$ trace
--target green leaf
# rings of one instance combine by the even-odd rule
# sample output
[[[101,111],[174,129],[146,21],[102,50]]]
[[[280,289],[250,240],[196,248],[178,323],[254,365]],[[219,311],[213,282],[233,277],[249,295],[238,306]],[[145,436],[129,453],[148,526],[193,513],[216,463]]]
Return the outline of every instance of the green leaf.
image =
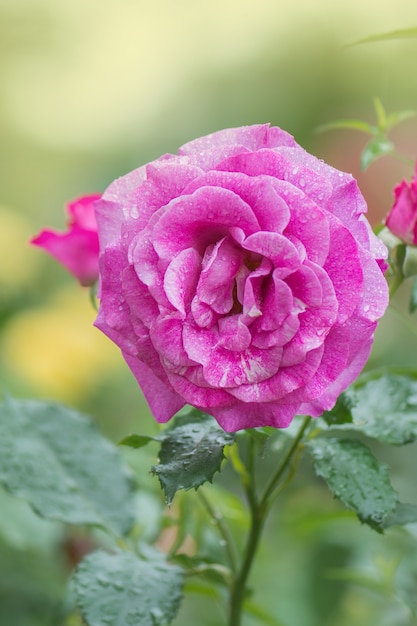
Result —
[[[176,492],[181,489],[197,488],[207,481],[211,482],[215,473],[220,470],[222,461],[224,457],[224,447],[233,443],[234,435],[227,433],[220,428],[212,417],[197,410],[193,410],[186,416],[178,416],[173,423],[159,438],[162,442],[159,455],[159,465],[152,467],[151,472],[158,476],[161,486],[165,492],[167,503],[171,503]]]
[[[174,566],[161,559],[151,561],[143,560],[128,552],[119,551],[113,554],[98,551],[84,558],[73,577],[77,604],[87,626],[156,626],[168,624],[175,618],[182,597],[183,572],[180,567]]]
[[[345,129],[357,130],[368,134],[375,135],[377,129],[373,126],[362,120],[352,119],[344,119],[342,120],[338,120],[320,125],[316,128],[316,132],[325,132],[330,130]]]
[[[393,512],[384,520],[384,528],[392,526],[403,525],[417,522],[417,505],[401,503],[399,502],[397,506]]]
[[[149,443],[153,441],[158,441],[158,438],[148,436],[135,434],[131,434],[122,439],[118,444],[121,445],[128,446],[137,449],[141,448],[145,446]]]
[[[372,35],[365,38],[359,40],[351,44],[351,46],[382,41],[404,39],[417,38],[417,27],[411,27],[411,28],[395,30],[384,33]]]
[[[412,283],[410,299],[409,305],[409,309],[410,313],[414,313],[417,308],[417,276],[416,276],[413,281]]]
[[[348,424],[353,422],[352,409],[356,402],[353,390],[351,389],[342,393],[338,398],[336,404],[332,410],[326,411],[321,415],[328,425],[343,424]]]
[[[374,137],[367,143],[362,152],[360,162],[362,170],[366,170],[374,161],[383,156],[390,154],[394,151],[394,145],[387,137],[378,135]]]
[[[381,532],[384,526],[384,521],[394,510],[397,504],[397,494],[391,486],[387,467],[379,463],[368,448],[359,441],[319,438],[306,444],[313,457],[315,472],[326,481],[330,489],[338,499],[355,512],[361,521]]]
[[[400,445],[413,442],[417,439],[417,380],[405,375],[393,374],[387,374],[365,383],[355,389],[356,399],[356,405],[352,408],[353,422],[354,429],[362,432],[368,436],[374,438],[383,443],[394,445]]]
[[[123,464],[118,449],[100,434],[90,420],[77,412],[61,405],[31,400],[18,400],[7,398],[0,406],[0,480],[11,493],[26,500],[41,517],[63,521],[75,525],[93,524],[108,528],[120,535],[129,530],[133,522],[132,505],[132,481],[127,469]]]
[[[387,128],[387,118],[385,110],[380,99],[378,98],[374,98],[374,105],[377,118],[377,122],[378,128],[381,134],[385,133]]]
[[[387,125],[387,130],[389,130],[401,122],[417,115],[417,111],[413,110],[405,110],[403,111],[389,114],[386,121]]]

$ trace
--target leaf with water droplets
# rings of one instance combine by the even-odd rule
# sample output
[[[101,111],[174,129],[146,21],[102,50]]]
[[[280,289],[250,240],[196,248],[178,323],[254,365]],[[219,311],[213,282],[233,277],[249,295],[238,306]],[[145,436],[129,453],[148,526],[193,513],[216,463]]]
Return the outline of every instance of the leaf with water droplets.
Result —
[[[386,374],[356,386],[354,390],[355,403],[351,408],[353,423],[341,427],[359,431],[383,443],[394,445],[400,445],[413,442],[417,439],[417,380],[410,376],[394,374]]]
[[[194,409],[189,414],[177,416],[170,427],[157,438],[162,442],[159,454],[159,464],[151,468],[152,473],[157,475],[166,496],[167,504],[171,503],[176,492],[181,489],[197,488],[207,481],[211,482],[215,473],[221,469],[221,464],[224,458],[224,447],[233,443],[234,435],[223,431],[211,416]]]
[[[97,551],[86,557],[79,565],[73,579],[77,605],[87,626],[160,626],[168,624],[173,620],[177,612],[182,598],[183,578],[183,568],[169,564],[162,558],[144,560],[129,552],[119,551],[113,554]]]
[[[98,432],[93,422],[85,416],[62,405],[38,401],[7,398],[0,406],[0,480],[11,493],[26,500],[37,513],[43,517],[77,525],[93,524],[110,529],[118,534],[123,534],[129,530],[133,522],[132,495],[133,485],[129,471],[123,463],[118,449]]]
[[[308,443],[307,447],[312,455],[316,474],[324,479],[332,492],[340,500],[349,508],[354,511],[362,522],[366,523],[377,531],[382,532],[385,519],[395,510],[398,500],[397,494],[391,485],[387,467],[379,462],[365,445],[355,440],[343,440],[331,438],[317,438]]]

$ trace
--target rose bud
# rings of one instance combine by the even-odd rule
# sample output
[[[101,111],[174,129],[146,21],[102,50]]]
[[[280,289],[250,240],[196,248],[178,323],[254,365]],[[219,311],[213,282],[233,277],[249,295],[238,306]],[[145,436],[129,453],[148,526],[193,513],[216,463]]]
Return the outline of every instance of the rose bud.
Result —
[[[94,205],[101,196],[97,193],[92,195],[84,196],[71,202],[67,206],[68,220],[67,224],[68,228],[67,232],[63,233],[50,230],[44,230],[30,241],[31,243],[42,248],[62,264],[84,286],[89,286],[95,283],[98,278],[98,267],[99,247]]]
[[[417,171],[409,184],[405,179],[394,188],[394,204],[385,221],[386,225],[390,231],[405,243],[417,245]]]

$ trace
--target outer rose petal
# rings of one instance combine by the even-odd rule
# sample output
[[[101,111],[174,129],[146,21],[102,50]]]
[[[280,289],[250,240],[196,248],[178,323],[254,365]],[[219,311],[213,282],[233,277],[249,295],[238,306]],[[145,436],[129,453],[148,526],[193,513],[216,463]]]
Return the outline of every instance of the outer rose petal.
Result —
[[[138,359],[128,354],[123,355],[140,386],[155,418],[159,422],[163,423],[167,421],[185,405],[184,399],[176,393],[170,385],[166,385],[155,375],[153,371]]]
[[[176,155],[167,155],[113,183],[105,193],[97,211],[101,253],[101,305],[96,324],[118,344],[144,392],[157,421],[166,421],[186,402],[212,414],[227,431],[259,426],[286,427],[300,411],[315,416],[332,407],[338,396],[360,372],[368,357],[376,322],[387,306],[387,286],[382,273],[387,251],[372,232],[364,216],[366,205],[353,178],[310,156],[283,130],[263,125],[221,131],[185,144]]]

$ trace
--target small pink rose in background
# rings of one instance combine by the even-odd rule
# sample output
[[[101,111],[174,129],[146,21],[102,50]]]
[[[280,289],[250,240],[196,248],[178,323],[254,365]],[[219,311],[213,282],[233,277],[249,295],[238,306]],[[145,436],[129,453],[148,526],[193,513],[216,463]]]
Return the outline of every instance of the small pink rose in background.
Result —
[[[404,180],[394,188],[394,195],[395,199],[394,204],[385,221],[386,225],[392,233],[404,242],[408,244],[417,244],[417,168],[416,172],[410,183]]]
[[[388,288],[380,266],[388,251],[374,234],[364,216],[367,206],[352,176],[335,169],[304,151],[286,131],[265,124],[224,130],[193,141],[181,147],[177,155],[165,155],[113,182],[98,202],[96,211],[100,244],[100,307],[96,325],[120,347],[157,420],[164,423],[187,403],[212,414],[226,431],[263,426],[287,427],[297,413],[318,416],[333,407],[339,394],[357,377],[368,359],[377,322],[388,305]]]
[[[31,241],[31,243],[42,248],[62,264],[84,286],[89,286],[95,283],[98,278],[99,271],[98,267],[99,247],[94,203],[101,198],[100,194],[92,194],[75,199],[67,205],[68,220],[67,224],[68,228],[67,232],[63,233],[50,230],[44,230]]]

